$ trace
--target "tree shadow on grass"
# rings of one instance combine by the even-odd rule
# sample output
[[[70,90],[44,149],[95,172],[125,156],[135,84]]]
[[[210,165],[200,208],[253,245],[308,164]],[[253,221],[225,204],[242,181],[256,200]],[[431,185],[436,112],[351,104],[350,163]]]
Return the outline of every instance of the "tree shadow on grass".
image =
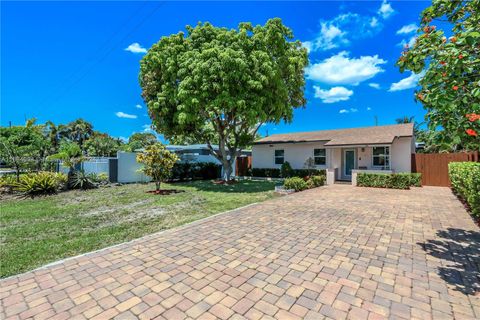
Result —
[[[480,233],[475,231],[450,228],[450,229],[438,231],[437,236],[442,240],[428,240],[424,243],[418,243],[428,254],[441,259],[450,261],[453,263],[447,266],[442,266],[438,268],[438,272],[441,278],[448,283],[454,285],[457,290],[468,295],[474,295],[480,293]]]
[[[198,180],[200,181],[182,182],[178,183],[187,187],[192,187],[200,191],[212,192],[233,193],[255,193],[271,191],[275,190],[275,185],[280,183],[269,181],[260,181],[242,180],[230,185],[220,184],[216,184],[211,180]]]

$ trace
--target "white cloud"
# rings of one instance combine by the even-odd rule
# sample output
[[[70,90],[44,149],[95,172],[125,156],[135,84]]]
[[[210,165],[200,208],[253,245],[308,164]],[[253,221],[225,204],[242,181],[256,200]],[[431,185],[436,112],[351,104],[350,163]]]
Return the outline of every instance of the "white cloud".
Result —
[[[333,103],[341,101],[345,101],[349,100],[350,96],[353,95],[353,91],[341,86],[334,87],[328,90],[324,90],[322,89],[318,86],[314,86],[315,92],[314,96],[321,99],[323,103]]]
[[[152,129],[150,124],[145,124],[142,126],[143,132],[153,132],[153,129]]]
[[[128,138],[127,138],[123,136],[119,136],[118,138],[125,143],[128,142]]]
[[[407,47],[413,47],[415,43],[417,38],[416,36],[412,36],[408,41],[408,43],[404,38],[400,43],[396,44],[399,46],[404,47],[407,45],[409,46]]]
[[[396,33],[397,35],[404,34],[409,34],[416,31],[418,28],[418,26],[416,24],[412,23],[411,24],[405,25],[400,28]]]
[[[343,51],[335,55],[320,62],[312,65],[306,69],[306,74],[309,79],[323,83],[334,84],[344,84],[356,85],[361,82],[374,77],[375,75],[384,71],[380,66],[388,62],[380,58],[376,55],[372,56],[362,56],[359,58],[350,58],[348,52]]]
[[[123,50],[128,51],[134,53],[146,53],[147,51],[147,49],[141,46],[139,43],[136,42],[131,44],[126,48]]]
[[[358,112],[358,109],[354,108],[349,108],[351,109],[342,109],[338,112],[341,114],[346,113],[353,113]]]
[[[138,104],[134,106],[138,109],[142,109],[143,108],[142,105]]]
[[[380,85],[377,83],[370,83],[367,85],[375,89],[380,89]]]
[[[383,26],[376,17],[366,16],[353,13],[343,13],[330,20],[320,22],[320,31],[314,40],[303,42],[304,47],[306,47],[308,51],[323,51],[349,45],[352,39],[359,39],[373,36],[381,30]]]
[[[366,107],[368,108],[365,110],[370,111],[373,109],[371,107]]]
[[[128,114],[120,111],[118,112],[116,112],[115,115],[120,118],[136,119],[137,117],[137,115]]]
[[[413,88],[417,86],[420,78],[423,77],[424,73],[422,72],[418,74],[413,73],[408,77],[403,79],[398,82],[394,83],[391,84],[389,91],[391,92],[404,90]]]
[[[387,2],[387,0],[383,0],[383,1],[377,13],[385,19],[386,19],[392,15],[395,11],[394,10],[391,6],[390,3]]]

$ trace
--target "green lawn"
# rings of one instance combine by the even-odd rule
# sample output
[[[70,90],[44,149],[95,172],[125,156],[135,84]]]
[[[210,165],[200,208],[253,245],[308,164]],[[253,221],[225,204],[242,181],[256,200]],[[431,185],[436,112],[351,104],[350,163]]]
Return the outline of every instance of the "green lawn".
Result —
[[[108,187],[84,191],[79,190],[66,192],[56,195],[31,199],[19,199],[1,200],[0,233],[0,277],[4,277],[33,269],[47,263],[130,240],[141,236],[177,226],[221,212],[268,199],[274,196],[274,182],[258,181],[242,181],[232,186],[216,185],[209,181],[197,181],[185,183],[162,184],[162,189],[177,189],[185,192],[162,196],[145,193],[154,188],[154,184],[135,184]]]

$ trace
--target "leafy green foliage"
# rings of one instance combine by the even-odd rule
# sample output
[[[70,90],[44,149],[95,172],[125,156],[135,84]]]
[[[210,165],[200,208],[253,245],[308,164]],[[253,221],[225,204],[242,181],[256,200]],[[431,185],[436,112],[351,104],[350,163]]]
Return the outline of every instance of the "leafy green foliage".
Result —
[[[133,133],[129,138],[128,143],[124,146],[123,147],[124,151],[134,152],[136,150],[144,148],[148,146],[157,142],[159,142],[157,138],[154,134],[150,133]]]
[[[281,177],[286,178],[293,176],[293,170],[289,162],[287,161],[285,161],[281,166],[280,170],[281,172]]]
[[[325,176],[312,176],[308,179],[313,183],[313,187],[317,187],[322,186],[325,184],[325,180],[326,180]]]
[[[325,176],[319,175],[314,175],[316,176],[311,176],[303,178],[298,177],[294,177],[288,178],[284,180],[284,188],[288,190],[295,190],[296,192],[301,191],[312,188],[323,186],[325,183]]]
[[[80,189],[84,190],[96,188],[97,186],[95,182],[95,178],[97,177],[91,174],[87,174],[82,170],[77,170],[70,175],[68,183],[70,189]]]
[[[145,148],[144,152],[137,154],[137,161],[144,165],[141,171],[145,174],[151,177],[154,181],[156,185],[156,190],[159,191],[161,182],[165,181],[170,177],[172,173],[172,169],[174,165],[179,159],[177,155],[167,150],[163,144],[159,143],[155,143],[150,145]]]
[[[13,184],[13,190],[22,194],[26,196],[34,197],[35,196],[53,194],[63,187],[67,179],[66,175],[60,173],[44,172],[37,172],[23,175],[20,177],[20,181]]]
[[[471,209],[473,215],[480,216],[480,163],[468,162],[451,162],[449,165],[449,176],[453,190],[462,198],[466,201]]]
[[[84,144],[84,148],[89,156],[106,157],[112,157],[116,156],[116,152],[120,149],[121,141],[118,139],[113,138],[107,134],[98,132],[94,132],[94,134],[87,139]]]
[[[421,87],[416,94],[416,99],[422,103],[427,112],[426,117],[430,133],[426,134],[427,142],[433,144],[432,151],[439,151],[444,150],[453,151],[465,149],[477,150],[480,144],[480,120],[467,116],[480,114],[480,49],[480,33],[478,27],[480,23],[480,0],[464,0],[460,1],[442,0],[434,0],[432,5],[423,11],[421,15],[421,27],[418,31],[417,40],[412,48],[406,48],[397,62],[401,71],[410,70],[416,73],[423,73],[419,83]],[[431,23],[435,20],[444,21],[445,19],[453,25],[452,35],[448,40],[445,36],[445,32]]]
[[[22,171],[26,171],[40,168],[44,160],[46,151],[49,149],[49,141],[43,137],[40,127],[34,125],[35,121],[33,118],[32,120],[28,121],[26,126],[0,127],[0,158],[6,162],[8,166],[10,166],[15,169],[18,181],[21,170]]]
[[[175,138],[200,140],[210,145],[218,140],[219,150],[213,152],[224,168],[225,179],[230,179],[233,161],[242,149],[252,142],[260,125],[266,122],[292,121],[293,109],[305,105],[304,90],[305,83],[304,68],[308,63],[307,52],[298,41],[292,42],[293,34],[279,19],[271,19],[264,25],[253,26],[249,23],[240,23],[237,29],[218,28],[209,23],[199,24],[195,27],[187,26],[187,35],[182,32],[163,38],[152,47],[141,61],[140,82],[143,97],[148,106],[150,116],[156,130],[170,140]]]
[[[302,191],[308,189],[308,187],[307,183],[303,178],[297,177],[293,177],[285,179],[284,184],[284,188],[288,190],[294,190],[297,192]]]
[[[357,173],[357,186],[364,187],[388,188],[397,189],[408,189],[412,186],[421,186],[421,174],[417,173],[412,174],[410,173],[395,173],[391,174],[385,173]]]
[[[220,177],[221,170],[221,166],[217,164],[212,162],[204,163],[177,162],[176,162],[172,169],[172,174],[170,178],[172,180],[178,180],[182,181],[189,180],[195,180],[200,179],[205,180],[212,179],[216,179]]]
[[[79,163],[83,161],[84,158],[80,147],[77,143],[73,142],[66,141],[62,141],[58,153],[53,155],[49,156],[48,160],[61,160],[64,166],[69,168],[71,174],[75,170],[75,166]]]

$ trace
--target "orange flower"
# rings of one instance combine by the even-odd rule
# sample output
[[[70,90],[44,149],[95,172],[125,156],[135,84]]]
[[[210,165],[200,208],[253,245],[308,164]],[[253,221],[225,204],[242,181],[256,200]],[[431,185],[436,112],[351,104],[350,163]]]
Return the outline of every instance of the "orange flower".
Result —
[[[471,129],[467,129],[466,132],[469,136],[476,136],[474,137],[478,136],[477,132],[475,130]]]
[[[453,44],[454,43],[457,41],[456,37],[451,37],[450,40]]]
[[[460,59],[464,58],[463,57],[463,55],[461,54],[457,57]]]
[[[451,88],[455,91],[459,90],[458,89],[458,86],[454,86]]]
[[[445,65],[447,63],[444,61],[440,61],[441,66],[442,65]]]
[[[480,114],[470,113],[472,114],[466,114],[466,116],[470,122],[474,122],[475,121],[480,120]]]

